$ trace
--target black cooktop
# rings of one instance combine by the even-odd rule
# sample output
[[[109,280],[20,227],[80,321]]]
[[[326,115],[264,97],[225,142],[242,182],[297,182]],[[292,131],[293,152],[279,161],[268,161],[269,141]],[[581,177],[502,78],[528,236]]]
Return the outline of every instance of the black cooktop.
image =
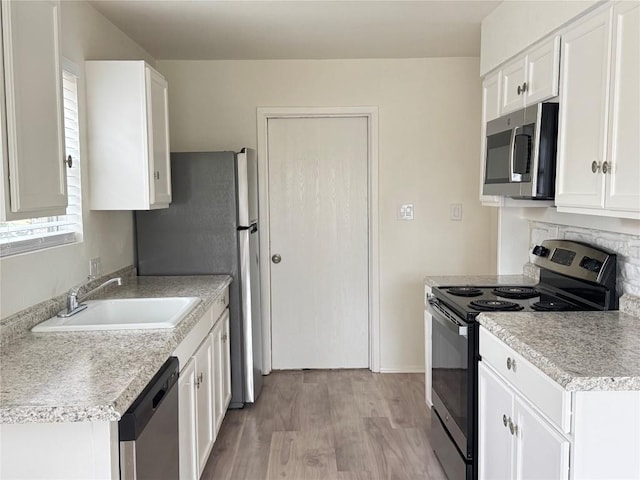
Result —
[[[459,316],[472,320],[481,312],[494,312],[503,311],[522,312],[545,311],[575,311],[594,310],[589,306],[565,299],[539,286],[525,286],[517,285],[509,286],[501,285],[479,286],[440,286],[432,289],[434,295],[450,308],[456,311]]]

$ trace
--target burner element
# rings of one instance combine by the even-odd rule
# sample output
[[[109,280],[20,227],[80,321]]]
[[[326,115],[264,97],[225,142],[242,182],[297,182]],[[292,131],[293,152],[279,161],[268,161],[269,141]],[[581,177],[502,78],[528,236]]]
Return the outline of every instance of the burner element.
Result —
[[[477,300],[470,302],[469,306],[477,310],[482,311],[518,311],[523,309],[524,307],[512,302],[497,300]]]
[[[559,300],[544,300],[532,304],[531,307],[533,310],[540,311],[563,311],[572,310],[573,306],[566,302]]]
[[[540,294],[533,288],[529,287],[498,287],[493,290],[494,294],[501,297],[513,299],[527,299],[534,298]]]
[[[455,296],[470,297],[478,296],[482,294],[481,290],[479,288],[471,287],[450,287],[452,288],[447,288],[447,292]]]

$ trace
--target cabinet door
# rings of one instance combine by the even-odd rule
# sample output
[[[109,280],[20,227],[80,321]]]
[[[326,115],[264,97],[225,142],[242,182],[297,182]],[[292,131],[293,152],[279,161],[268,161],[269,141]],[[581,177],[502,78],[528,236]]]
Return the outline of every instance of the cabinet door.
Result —
[[[604,176],[602,172],[602,165],[606,157],[606,134],[608,110],[608,95],[610,52],[610,14],[608,10],[589,17],[567,30],[563,38],[562,75],[560,90],[562,100],[559,115],[558,151],[556,190],[556,205],[561,206],[588,207],[600,208],[604,206]]]
[[[195,359],[191,358],[187,363],[180,373],[178,384],[179,392],[179,442],[180,480],[196,480],[198,475],[197,439],[196,434],[197,417],[196,410],[196,393],[195,395],[196,384]]]
[[[532,479],[555,479],[560,480],[569,478],[569,442],[520,398],[516,397],[515,402],[515,422],[517,426],[516,459],[517,470],[515,478],[519,480]]]
[[[64,137],[59,40],[59,3],[55,1],[33,1],[15,2],[3,1],[1,5],[2,11],[2,36],[4,64],[4,82],[6,134],[7,165],[2,167],[9,178],[9,209],[5,204],[5,212],[8,219],[64,214],[67,206],[66,177],[64,158]]]
[[[224,381],[222,367],[222,346],[223,326],[220,318],[216,324],[212,332],[213,338],[213,344],[212,369],[214,381],[214,413],[213,417],[216,434],[221,424],[224,415],[223,392],[223,383]]]
[[[548,99],[558,95],[559,89],[560,49],[560,36],[558,35],[533,50],[527,55],[526,60],[527,84],[525,95],[525,105],[531,105]]]
[[[225,412],[231,401],[231,376],[230,353],[230,340],[229,311],[227,310],[224,315],[225,315],[221,321],[223,322],[222,341],[222,351],[221,355],[222,359],[221,363],[222,377],[222,398],[223,412]]]
[[[168,117],[167,81],[159,74],[147,66],[146,69],[148,130],[149,158],[150,192],[150,205],[168,205],[171,201],[170,164]]]
[[[612,78],[610,102],[608,173],[604,175],[608,181],[608,189],[605,204],[606,208],[640,212],[640,160],[638,154],[640,150],[640,10],[640,4],[636,2],[623,2],[614,6],[613,13],[613,33]]]
[[[501,86],[502,90],[501,95],[501,103],[500,107],[501,115],[520,109],[524,107],[524,94],[522,87],[526,80],[526,62],[521,58],[518,59],[504,66],[501,72]]]
[[[505,383],[496,376],[490,369],[480,362],[478,369],[479,386],[478,405],[478,422],[479,426],[478,441],[479,457],[478,461],[479,475],[479,480],[512,480],[514,471],[513,456],[514,442],[515,436],[510,433],[509,420],[513,422],[512,418],[514,395],[511,390],[507,388]]]
[[[213,409],[214,404],[213,393],[213,381],[211,368],[213,351],[213,336],[209,334],[195,353],[196,383],[197,441],[197,446],[199,473],[198,478],[203,470],[213,445],[214,438]]]

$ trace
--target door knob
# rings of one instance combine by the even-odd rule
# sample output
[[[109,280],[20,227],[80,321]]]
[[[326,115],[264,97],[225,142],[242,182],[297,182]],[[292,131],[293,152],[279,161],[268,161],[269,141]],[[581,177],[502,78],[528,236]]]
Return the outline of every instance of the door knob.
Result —
[[[281,256],[278,254],[274,254],[272,257],[272,262],[275,264],[277,264],[281,262]]]

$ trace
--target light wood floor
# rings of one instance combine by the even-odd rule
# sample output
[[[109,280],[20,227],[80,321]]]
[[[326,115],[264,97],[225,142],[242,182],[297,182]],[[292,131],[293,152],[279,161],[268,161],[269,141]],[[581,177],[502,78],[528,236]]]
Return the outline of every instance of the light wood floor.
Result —
[[[240,410],[228,411],[202,477],[206,480],[313,479],[357,480],[384,479],[417,479],[446,480],[429,444],[430,413],[424,401],[424,374],[375,374],[365,370],[275,371],[266,377],[262,392],[257,402]]]

